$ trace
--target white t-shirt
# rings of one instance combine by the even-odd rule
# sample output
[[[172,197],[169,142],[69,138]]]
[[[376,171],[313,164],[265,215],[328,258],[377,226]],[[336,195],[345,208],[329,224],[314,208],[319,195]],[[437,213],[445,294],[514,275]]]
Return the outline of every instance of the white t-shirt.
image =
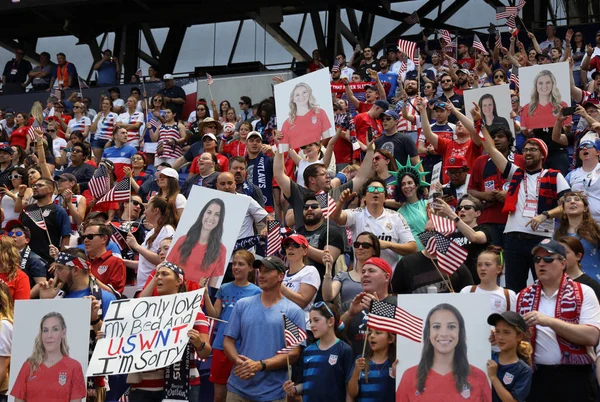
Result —
[[[551,365],[556,365],[561,364],[561,353],[555,332],[549,327],[536,325],[536,341],[534,359],[534,364]],[[579,320],[579,325],[587,325],[595,327],[600,330],[600,306],[597,298],[593,290],[585,284],[581,284],[583,298]],[[555,317],[558,290],[548,297],[542,289],[539,305],[537,311],[549,317]]]
[[[241,197],[246,197],[250,198],[250,202],[249,207],[244,218],[242,225],[238,234],[238,239],[249,237],[254,235],[254,224],[259,222],[266,218],[268,214],[266,210],[261,207],[254,199],[246,195],[242,194],[237,195]]]
[[[290,275],[288,270],[286,273],[282,283],[288,288],[295,292],[299,292],[301,284],[308,284],[318,290],[321,284],[320,276],[318,270],[313,265],[306,265],[297,273]],[[314,303],[316,292],[311,300],[304,309],[306,322],[307,326],[309,323],[309,313]]]
[[[504,233],[519,232],[548,237],[552,237],[554,232],[554,219],[549,219],[539,225],[537,231],[532,231],[531,225],[525,226],[532,219],[529,217],[524,217],[523,213],[525,206],[525,200],[526,196],[525,189],[525,182],[527,187],[527,197],[535,201],[537,206],[538,197],[537,190],[537,183],[539,175],[546,170],[532,174],[525,172],[525,176],[519,186],[518,195],[515,212],[509,214]],[[561,173],[558,173],[556,187],[557,194],[570,189],[569,185]],[[518,166],[508,161],[510,165],[510,172],[506,181],[510,182],[515,172],[519,169]],[[534,214],[538,216],[537,209]]]
[[[55,137],[57,138],[53,138],[52,142],[53,150],[53,156],[57,158],[61,156],[60,151],[62,149],[66,147],[67,143],[66,139],[59,137]]]
[[[176,209],[180,209],[185,208],[187,201],[184,195],[180,193],[176,195],[175,203]]]
[[[85,130],[85,128],[89,128],[91,125],[91,121],[88,116],[83,116],[78,120],[74,117],[69,121],[68,126],[70,128],[70,132],[76,131],[80,131],[83,133]]]
[[[0,356],[5,357],[11,357],[12,347],[13,325],[9,320],[2,319],[0,325],[1,325],[0,330]]]
[[[584,171],[582,167],[576,169],[572,171],[567,175],[566,179],[570,185],[572,191],[582,191],[588,196],[589,208],[590,212],[596,222],[600,222],[600,163],[590,172]]]
[[[366,208],[358,208],[350,210],[345,210],[347,219],[345,225],[352,233],[352,239],[356,239],[359,234],[365,231],[371,232],[381,240],[402,244],[415,241],[409,226],[403,216],[398,212],[388,209],[384,209],[384,212],[377,218],[373,217]],[[400,260],[400,256],[390,249],[381,249],[381,257],[389,263],[394,271],[397,262]]]
[[[156,266],[148,261],[144,256],[140,254],[139,257],[137,276],[136,291],[141,291],[143,288],[149,275],[156,267]],[[161,241],[165,238],[173,236],[176,230],[172,226],[168,225],[163,227],[149,248],[146,244],[147,239],[154,233],[154,229],[151,229],[147,234],[142,245],[145,248],[155,253],[157,252]]]

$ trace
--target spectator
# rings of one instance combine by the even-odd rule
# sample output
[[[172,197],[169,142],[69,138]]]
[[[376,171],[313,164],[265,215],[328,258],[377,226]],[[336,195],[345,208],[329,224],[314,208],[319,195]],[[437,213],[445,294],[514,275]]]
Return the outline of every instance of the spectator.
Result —
[[[229,171],[234,175],[236,186],[236,192],[240,194],[244,194],[252,198],[263,208],[265,208],[266,196],[265,198],[259,186],[255,184],[251,181],[247,181],[247,168],[246,159],[241,156],[231,158],[229,163],[230,167]]]
[[[101,225],[89,224],[85,227],[83,236],[85,249],[87,255],[90,261],[90,269],[93,276],[102,283],[110,287],[119,294],[123,294],[125,286],[126,272],[125,266],[122,259],[112,255],[112,251],[107,251],[107,246],[111,238],[113,232],[109,225]]]
[[[97,86],[110,85],[118,85],[121,74],[121,63],[117,57],[113,57],[111,49],[106,49],[103,53],[102,58],[93,65],[93,69],[97,71]]]
[[[131,159],[137,152],[136,148],[129,145],[128,138],[129,134],[126,128],[119,125],[115,127],[113,134],[113,138],[111,141],[114,146],[105,148],[102,154],[102,159],[111,161],[114,165],[114,173],[118,182],[125,177],[124,167],[131,169]]]
[[[28,76],[29,76],[28,80],[32,85],[34,91],[40,91],[48,89],[50,86],[50,82],[52,74],[53,67],[50,59],[51,57],[48,52],[41,52],[39,65],[35,67],[29,72]]]
[[[444,201],[454,206],[458,200],[468,193],[468,185],[470,177],[469,172],[469,166],[467,160],[461,156],[450,156],[445,162],[444,167],[446,170],[450,180],[442,186],[443,197]]]
[[[361,51],[359,50],[360,53],[362,53],[362,60],[360,60],[360,65],[358,69],[362,81],[370,81],[370,75],[367,71],[368,69],[377,70],[379,69],[379,64],[376,58],[376,53],[371,46],[367,46]]]
[[[462,112],[464,109],[464,100],[463,96],[458,94],[453,90],[456,88],[454,83],[455,81],[451,74],[443,72],[439,78],[440,86],[443,92],[438,99],[439,102],[448,102],[453,104],[455,108]],[[450,115],[449,122],[454,124],[459,120],[454,115]]]
[[[190,175],[181,188],[181,193],[184,197],[188,198],[193,185],[212,188],[216,188],[216,182],[219,172],[215,170],[217,163],[216,156],[206,152],[197,157],[198,173]]]
[[[368,73],[371,74],[371,78],[375,83],[375,85],[369,84],[364,86],[365,96],[365,101],[363,102],[358,100],[352,91],[347,80],[343,77],[342,81],[345,87],[346,95],[358,113],[364,113],[369,111],[378,99],[385,100],[387,97],[386,93],[377,71],[373,70],[369,70]]]
[[[162,125],[158,128],[150,128],[150,135],[153,142],[158,142],[156,163],[166,162],[172,165],[183,155],[182,146],[186,141],[186,131],[185,127],[171,109],[167,107],[165,110],[164,121]]]
[[[0,122],[0,126],[3,132],[4,132],[9,138],[12,133],[12,132],[16,127],[15,117],[15,113],[14,110],[10,109],[6,109],[4,113],[4,117]]]
[[[115,129],[122,128],[126,128],[128,136],[126,144],[137,149],[139,149],[142,138],[140,138],[140,129],[144,122],[144,114],[136,111],[137,100],[132,96],[128,96],[126,104],[127,108],[125,112],[120,114],[114,126]]]
[[[341,72],[341,77],[344,78],[348,79],[350,82],[353,72],[354,74],[354,69],[347,65],[346,62],[346,57],[345,53],[343,53],[339,52],[335,57],[336,61]]]
[[[6,398],[6,394],[8,391],[9,376],[10,360],[12,352],[13,323],[14,321],[14,302],[11,296],[8,287],[5,283],[0,283],[0,323],[1,327],[0,336],[0,380],[3,389],[1,395]]]
[[[397,113],[392,110],[387,110],[384,112],[383,125],[384,134],[375,141],[375,145],[377,149],[381,149],[390,152],[395,160],[401,163],[405,163],[410,158],[411,165],[416,166],[420,161],[415,144],[411,137],[405,133],[398,131],[399,118]]]
[[[14,244],[20,254],[20,268],[29,277],[30,294],[30,298],[37,298],[39,290],[35,285],[46,279],[47,271],[47,263],[28,246],[31,240],[31,232],[20,221],[16,220],[8,221],[4,228],[5,234],[14,240]]]
[[[390,86],[386,98],[389,100],[395,96],[398,85],[398,80],[402,81],[401,77],[399,78],[398,74],[393,72],[389,71],[389,63],[386,57],[382,56],[379,60],[379,72],[378,74],[379,80],[388,83]]]
[[[88,184],[94,173],[94,167],[86,162],[86,159],[89,155],[89,149],[82,142],[74,142],[69,153],[71,163],[63,169],[64,174],[70,174],[74,175],[82,193],[88,189]],[[63,147],[60,154],[67,158],[67,151]]]
[[[253,119],[252,108],[252,102],[250,97],[246,96],[242,96],[239,103],[240,109],[240,113],[239,118],[243,121],[252,121]]]
[[[57,53],[57,65],[55,65],[52,74],[52,76],[49,87],[46,91],[50,91],[51,87],[53,89],[55,82],[60,90],[64,90],[78,88],[79,84],[77,71],[75,65],[67,61],[65,53]]]
[[[101,111],[96,116],[90,128],[90,132],[94,134],[91,143],[94,155],[94,159],[98,162],[101,158],[105,147],[112,138],[113,133],[115,126],[120,116],[111,111],[114,105],[112,100],[108,98],[103,98],[101,102]]]
[[[28,150],[30,149],[30,145],[31,139],[27,134],[29,128],[28,123],[29,117],[28,113],[20,112],[15,117],[16,126],[12,133],[10,137],[10,145],[19,147]]]
[[[120,89],[117,87],[112,87],[108,89],[109,97],[112,103],[112,111],[115,113],[120,114],[125,112],[125,102],[120,97]]]
[[[7,143],[0,143],[0,186],[8,186],[11,184],[11,180],[9,177],[12,171],[13,166],[12,161],[13,150],[11,146]]]
[[[164,88],[157,92],[163,96],[166,108],[171,108],[175,115],[182,117],[183,107],[186,101],[186,95],[183,89],[175,84],[174,78],[172,74],[166,74],[163,76]]]
[[[26,300],[30,299],[30,280],[28,276],[20,267],[21,255],[12,237],[2,236],[0,239],[0,280],[7,284],[12,300]]]
[[[75,176],[69,173],[64,173],[55,178],[57,186],[57,195],[52,201],[66,210],[69,217],[73,236],[77,236],[77,231],[84,219],[87,207],[86,198],[81,195],[79,185]]]
[[[28,80],[28,74],[32,71],[32,66],[30,62],[24,59],[25,51],[21,48],[17,48],[15,51],[15,58],[14,58],[6,63],[2,76],[2,81],[3,87],[2,89],[4,95],[24,93]]]
[[[582,259],[586,251],[582,242],[577,237],[571,236],[558,237],[559,243],[565,248],[567,265],[567,269],[566,272],[570,279],[588,286],[593,290],[597,298],[600,300],[600,284],[598,279],[591,277],[582,271]]]

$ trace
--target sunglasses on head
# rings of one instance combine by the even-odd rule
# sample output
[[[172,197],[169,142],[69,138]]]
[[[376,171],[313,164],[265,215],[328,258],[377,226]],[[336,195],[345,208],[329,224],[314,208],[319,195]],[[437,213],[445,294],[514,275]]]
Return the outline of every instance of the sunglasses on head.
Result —
[[[310,209],[315,210],[319,208],[321,206],[318,204],[307,204],[303,206],[303,209],[306,211]]]
[[[458,206],[456,210],[459,211],[463,210],[463,209],[468,211],[471,210],[476,209],[475,206],[471,205],[460,205],[462,206]]]
[[[353,247],[356,249],[361,248],[365,249],[369,249],[373,248],[373,244],[366,242],[360,242],[356,241],[353,243]]]
[[[368,186],[367,188],[367,192],[370,193],[383,193],[385,192],[385,188],[384,187]]]
[[[7,233],[9,237],[15,236],[19,237],[23,235],[24,233],[25,232],[18,230],[20,231],[10,231]]]
[[[329,308],[325,302],[321,301],[316,303],[315,303],[312,309],[319,309],[324,306],[329,314],[331,319],[332,316],[333,318],[334,316],[334,315],[330,308]]]
[[[538,263],[543,260],[546,263],[551,263],[555,260],[561,260],[561,257],[547,256],[542,256],[544,257],[538,256],[534,256],[533,260],[534,260],[535,263]]]
[[[282,246],[284,247],[282,248],[287,249],[291,247],[297,249],[301,248],[302,246],[300,244],[293,242],[289,243],[287,243]]]

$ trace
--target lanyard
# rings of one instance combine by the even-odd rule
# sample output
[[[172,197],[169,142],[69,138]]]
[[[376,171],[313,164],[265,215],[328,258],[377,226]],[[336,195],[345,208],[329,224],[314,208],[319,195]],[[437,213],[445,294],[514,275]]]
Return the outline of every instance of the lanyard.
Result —
[[[24,253],[21,260],[20,265],[21,270],[25,271],[26,263],[27,265],[28,260],[31,250],[29,246],[26,246]]]
[[[537,200],[539,193],[541,181],[543,177],[546,172],[546,170],[542,170],[539,175],[537,179],[535,195]],[[528,198],[527,173],[525,173],[523,180],[525,196],[525,197],[526,202],[529,198]]]

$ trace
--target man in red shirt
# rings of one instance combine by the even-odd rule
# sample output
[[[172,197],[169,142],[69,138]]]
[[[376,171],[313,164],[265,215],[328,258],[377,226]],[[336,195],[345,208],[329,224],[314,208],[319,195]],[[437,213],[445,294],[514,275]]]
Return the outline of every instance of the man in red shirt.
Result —
[[[471,57],[468,46],[464,44],[460,44],[458,47],[458,53],[459,59],[457,63],[460,68],[468,70],[473,70],[475,66],[475,59]]]
[[[112,230],[106,225],[91,224],[85,227],[83,238],[85,249],[90,261],[90,266],[91,272],[99,281],[108,286],[110,286],[116,291],[122,294],[124,290],[126,279],[126,269],[123,260],[112,255],[112,251],[107,251],[107,246],[112,234]]]
[[[368,142],[367,133],[370,126],[373,132],[373,139],[380,137],[383,132],[383,128],[381,119],[381,115],[387,110],[389,109],[389,104],[387,101],[378,99],[374,102],[372,107],[369,111],[356,115],[354,119],[355,125],[356,137],[361,144],[361,149],[364,145],[364,150],[366,150],[366,145]],[[355,160],[360,160],[360,154],[357,149],[353,156]]]
[[[358,113],[363,113],[369,111],[376,100],[380,99],[385,100],[387,97],[386,91],[380,79],[377,71],[369,69],[367,71],[375,85],[367,85],[364,87],[365,93],[365,102],[359,101],[354,95],[350,87],[346,78],[342,78],[345,88],[346,94],[349,100],[354,106]]]

